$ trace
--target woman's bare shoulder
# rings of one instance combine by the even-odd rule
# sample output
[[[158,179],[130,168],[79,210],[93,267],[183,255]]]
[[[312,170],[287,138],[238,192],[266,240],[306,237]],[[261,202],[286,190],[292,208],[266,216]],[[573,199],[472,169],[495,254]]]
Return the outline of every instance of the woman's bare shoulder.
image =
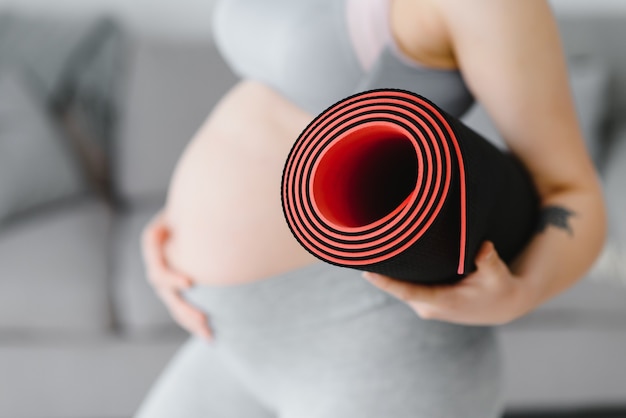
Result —
[[[584,144],[570,90],[567,66],[555,17],[546,0],[437,0],[451,37],[456,58],[467,84],[477,99],[483,104],[512,151],[521,158],[536,180],[540,193],[545,195],[557,189],[587,185],[593,187],[594,170]]]

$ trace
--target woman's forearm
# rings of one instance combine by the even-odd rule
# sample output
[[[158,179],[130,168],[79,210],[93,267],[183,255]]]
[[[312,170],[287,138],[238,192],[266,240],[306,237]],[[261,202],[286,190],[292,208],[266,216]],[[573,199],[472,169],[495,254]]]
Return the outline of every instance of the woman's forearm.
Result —
[[[511,272],[526,284],[522,287],[527,290],[522,296],[522,308],[526,313],[567,288],[585,275],[602,249],[606,233],[606,217],[603,196],[597,181],[593,181],[586,187],[568,189],[553,193],[542,199],[542,212],[536,233],[529,244],[511,266]]]
[[[420,317],[427,319],[435,319],[457,323],[476,325],[490,325],[507,323],[524,315],[571,285],[585,274],[597,256],[604,241],[606,224],[604,203],[598,183],[585,181],[586,187],[560,187],[558,192],[546,193],[544,188],[542,203],[543,213],[536,233],[524,250],[511,265],[507,266],[497,253],[497,249],[489,242],[484,243],[475,258],[476,270],[454,286],[426,286],[403,282],[381,275],[366,273],[365,277],[373,284],[408,303]]]

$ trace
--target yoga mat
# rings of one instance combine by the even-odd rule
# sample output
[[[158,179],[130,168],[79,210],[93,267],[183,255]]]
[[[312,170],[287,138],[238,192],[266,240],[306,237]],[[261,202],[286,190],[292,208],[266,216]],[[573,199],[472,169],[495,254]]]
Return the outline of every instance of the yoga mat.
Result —
[[[404,90],[384,89],[363,92],[339,101],[317,116],[300,134],[288,155],[282,178],[282,207],[287,222],[296,239],[312,254],[322,260],[336,265],[380,273],[405,281],[426,284],[453,284],[475,269],[474,258],[483,240],[492,240],[503,261],[510,262],[526,244],[535,229],[538,211],[537,194],[530,177],[520,162],[510,154],[502,152],[474,131],[424,97]]]

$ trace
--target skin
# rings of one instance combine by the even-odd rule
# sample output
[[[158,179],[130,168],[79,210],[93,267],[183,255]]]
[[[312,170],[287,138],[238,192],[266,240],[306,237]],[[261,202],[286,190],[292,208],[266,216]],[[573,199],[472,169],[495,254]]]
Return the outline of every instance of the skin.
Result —
[[[313,117],[262,84],[246,80],[238,84],[221,100],[185,150],[173,175],[165,208],[146,227],[143,234],[143,251],[148,278],[176,321],[190,332],[209,338],[211,334],[204,314],[186,302],[180,293],[196,284],[216,286],[242,285],[310,264],[317,260],[295,241],[284,219],[277,187],[280,183],[283,166],[294,140]]]
[[[405,284],[384,276],[369,273],[365,275],[373,284],[405,301],[423,318],[466,324],[502,324],[520,317],[573,284],[588,270],[600,251],[606,235],[606,219],[604,203],[598,178],[585,148],[569,89],[565,62],[556,26],[546,1],[540,0],[474,0],[470,2],[459,0],[440,0],[428,3],[438,10],[443,35],[453,47],[442,50],[441,62],[453,63],[461,69],[470,89],[487,110],[512,151],[519,157],[529,170],[537,188],[543,206],[559,207],[576,214],[568,219],[568,228],[549,226],[535,236],[522,254],[509,267],[502,261],[492,243],[484,243],[476,258],[477,270],[456,286],[429,287]],[[411,16],[426,2],[407,1],[397,5],[398,16]],[[407,23],[399,26],[406,32],[407,45],[411,45],[410,39],[419,35]],[[409,53],[420,53],[407,47]]]
[[[392,278],[370,273],[363,274],[374,285],[404,301],[422,318],[477,325],[491,325],[507,323],[527,313],[573,284],[589,269],[601,249],[606,233],[605,207],[598,179],[585,148],[569,89],[566,65],[554,19],[546,0],[392,0],[391,26],[395,40],[406,55],[423,65],[443,69],[460,68],[471,91],[485,107],[511,150],[527,166],[539,193],[542,206],[558,208],[574,215],[567,216],[565,228],[554,222],[547,222],[516,260],[508,266],[500,258],[492,243],[484,242],[475,260],[478,269],[455,286],[423,286],[397,281]],[[193,280],[167,262],[163,251],[171,231],[167,216],[160,214],[145,229],[143,246],[149,278],[177,321],[191,332],[211,338],[205,315],[184,302],[177,292],[192,285]],[[294,249],[295,264],[309,262],[305,256]]]

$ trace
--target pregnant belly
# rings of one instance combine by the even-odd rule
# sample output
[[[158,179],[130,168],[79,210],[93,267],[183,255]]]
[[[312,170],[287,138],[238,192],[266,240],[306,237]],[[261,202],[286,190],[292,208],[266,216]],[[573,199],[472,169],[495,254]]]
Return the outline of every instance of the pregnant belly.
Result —
[[[296,137],[312,118],[265,86],[252,82],[242,82],[224,97],[182,155],[171,182],[165,212],[172,233],[166,249],[168,261],[177,270],[187,274],[198,283],[221,284],[233,284],[250,282],[311,263],[315,259],[295,241],[283,217],[280,198],[280,184],[283,166],[287,155]]]

